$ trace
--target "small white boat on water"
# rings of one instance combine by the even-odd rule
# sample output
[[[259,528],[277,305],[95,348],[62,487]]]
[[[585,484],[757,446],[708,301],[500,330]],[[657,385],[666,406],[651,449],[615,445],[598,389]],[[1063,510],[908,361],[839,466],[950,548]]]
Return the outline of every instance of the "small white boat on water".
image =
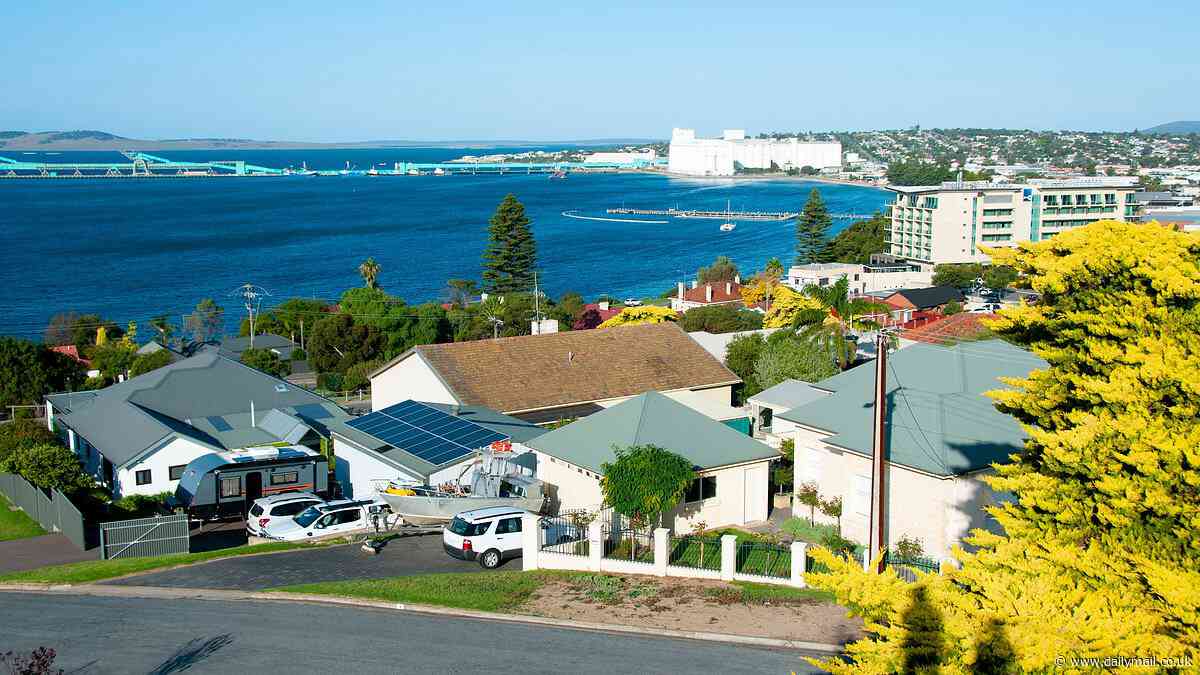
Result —
[[[733,221],[732,223],[730,204],[729,200],[727,200],[727,209],[726,214],[727,222],[723,223],[720,227],[720,231],[725,232],[731,231],[735,229],[736,225]]]
[[[437,525],[448,522],[456,515],[464,511],[494,506],[505,506],[539,513],[546,505],[546,493],[542,481],[524,474],[508,461],[511,457],[511,445],[508,450],[488,447],[481,450],[479,458],[463,470],[457,483],[451,482],[438,485],[420,485],[398,481],[387,481],[375,487],[379,495],[408,525]],[[462,480],[471,469],[475,469],[469,485],[463,485]]]

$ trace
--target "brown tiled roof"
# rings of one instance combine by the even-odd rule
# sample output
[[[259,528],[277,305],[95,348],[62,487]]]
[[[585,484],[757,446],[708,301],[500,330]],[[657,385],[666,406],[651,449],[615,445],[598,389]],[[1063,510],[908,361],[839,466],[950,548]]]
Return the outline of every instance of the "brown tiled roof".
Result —
[[[464,405],[481,405],[507,413],[575,404],[640,394],[650,390],[666,391],[736,383],[740,379],[672,322],[454,343],[417,346],[413,351],[419,352]],[[406,353],[376,372],[380,372],[406,357]]]
[[[742,300],[740,292],[741,287],[739,283],[721,281],[699,285],[695,288],[686,288],[684,292],[684,300],[696,303],[709,303],[706,299],[706,286],[712,286],[712,298],[711,303],[715,304]],[[729,286],[730,292],[726,292],[727,282]]]

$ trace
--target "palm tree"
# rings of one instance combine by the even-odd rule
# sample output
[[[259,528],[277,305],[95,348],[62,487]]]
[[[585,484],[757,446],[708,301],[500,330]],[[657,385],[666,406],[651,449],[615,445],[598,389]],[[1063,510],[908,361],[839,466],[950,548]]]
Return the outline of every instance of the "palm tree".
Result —
[[[800,313],[794,327],[801,331],[799,335],[819,342],[843,370],[851,364],[857,355],[857,343],[851,340],[854,330],[872,330],[879,327],[878,323],[868,318],[878,312],[878,304],[861,298],[850,298],[848,278],[843,277],[833,285],[821,287],[809,284],[804,290],[804,294],[820,302],[823,309]]]
[[[380,267],[373,257],[368,257],[358,268],[358,272],[362,277],[367,288],[378,289],[377,278],[380,271]]]

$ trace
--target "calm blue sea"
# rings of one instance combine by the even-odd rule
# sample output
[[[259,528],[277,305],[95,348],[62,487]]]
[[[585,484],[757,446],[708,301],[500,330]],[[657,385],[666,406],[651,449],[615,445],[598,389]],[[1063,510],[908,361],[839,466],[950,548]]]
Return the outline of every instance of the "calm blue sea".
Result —
[[[562,216],[566,209],[600,217],[611,206],[724,209],[728,200],[734,210],[799,210],[812,187],[818,187],[833,212],[869,213],[884,206],[886,193],[872,188],[784,180],[684,179],[642,174],[575,174],[564,180],[548,180],[545,175],[381,177],[308,177],[38,180],[0,180],[0,231],[6,236],[0,250],[0,333],[38,338],[51,315],[61,311],[95,312],[121,323],[146,320],[160,313],[180,315],[208,296],[225,305],[231,328],[241,316],[238,300],[228,294],[247,281],[270,290],[268,305],[296,296],[336,299],[344,289],[362,283],[355,268],[369,255],[381,263],[381,286],[412,303],[439,299],[447,278],[479,278],[487,221],[504,194],[513,193],[526,205],[538,244],[540,279],[551,296],[574,290],[590,298],[604,292],[624,297],[659,294],[719,255],[728,255],[745,270],[759,269],[772,255],[791,261],[795,230],[792,222],[741,222],[733,232],[720,233],[718,221],[672,220],[667,224],[585,221]],[[205,151],[158,153],[174,159],[237,159],[272,167],[299,166],[303,161],[313,168],[367,167],[399,161],[442,161],[463,155],[501,152],[505,149],[398,148],[377,150]],[[116,153],[68,152],[35,156],[0,149],[0,154],[28,161],[119,161]],[[835,221],[836,231],[850,221]]]

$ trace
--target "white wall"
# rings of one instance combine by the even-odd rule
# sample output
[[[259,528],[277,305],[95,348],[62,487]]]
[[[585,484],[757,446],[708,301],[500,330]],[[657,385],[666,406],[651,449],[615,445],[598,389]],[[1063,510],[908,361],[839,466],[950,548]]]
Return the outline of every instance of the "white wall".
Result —
[[[178,484],[178,480],[170,480],[169,467],[177,465],[185,465],[200,456],[213,452],[213,449],[184,438],[173,438],[142,459],[115,471],[114,497],[119,497],[137,494],[150,495],[166,492],[174,492]],[[146,485],[136,485],[136,471],[150,469],[152,482]]]
[[[578,509],[596,509],[604,502],[597,474],[567,463],[559,459],[535,450],[537,461],[537,478],[551,486],[554,502],[559,511]]]
[[[376,453],[366,450],[335,434],[333,438],[335,461],[335,477],[347,498],[366,498],[376,493],[371,481],[378,480],[389,480],[398,478],[411,481],[423,482],[423,478],[410,472],[405,472],[388,462]]]
[[[983,481],[990,471],[955,477],[937,477],[895,464],[888,464],[885,470],[885,496],[886,520],[883,537],[888,546],[893,546],[904,535],[921,539],[925,555],[939,559],[948,558],[952,547],[960,545],[971,529],[998,527],[983,509],[997,502],[998,497]],[[794,437],[796,441],[795,485],[814,481],[824,498],[839,496],[843,498],[842,535],[861,544],[868,543],[869,527],[871,459],[859,454],[840,450],[821,441],[823,435],[798,426]],[[794,515],[807,517],[809,508],[795,503]],[[834,519],[823,516],[818,510],[816,520],[833,524]]]
[[[427,402],[454,404],[458,402],[421,355],[417,352],[413,352],[407,357],[371,379],[372,412],[409,399]]]

